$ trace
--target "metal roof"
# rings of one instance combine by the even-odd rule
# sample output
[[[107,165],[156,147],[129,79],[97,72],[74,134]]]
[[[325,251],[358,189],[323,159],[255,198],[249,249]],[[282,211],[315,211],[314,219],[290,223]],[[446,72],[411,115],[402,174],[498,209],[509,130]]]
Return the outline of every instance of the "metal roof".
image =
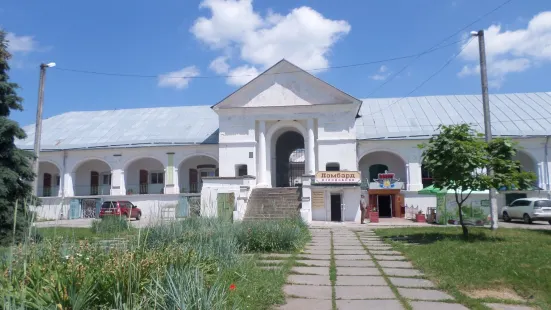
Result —
[[[128,147],[160,145],[218,144],[218,115],[207,106],[187,106],[185,107],[167,107],[75,112],[69,112],[43,120],[41,149],[48,150],[91,148]],[[25,149],[33,149],[34,142],[35,124],[23,127],[28,136],[25,140],[16,142],[18,146]]]
[[[43,120],[42,150],[59,150],[66,149],[132,147],[160,145],[218,144],[218,116],[209,106],[186,106],[184,107],[168,107],[76,112],[69,112]],[[437,96],[373,99],[363,99],[360,116],[356,121],[357,139],[424,139],[437,133],[436,128],[441,124],[471,123],[477,131],[484,132],[481,95],[453,95],[451,96]],[[492,131],[495,136],[534,136],[551,134],[551,92],[541,93],[526,93],[490,95]],[[35,128],[34,124],[23,127],[28,135],[27,139],[17,142],[18,146],[25,149],[33,149]]]
[[[482,133],[484,132],[484,125],[481,95],[451,95],[449,96],[433,96],[377,99],[363,99],[360,115],[355,124],[358,139],[424,139],[437,133],[437,127],[441,124],[447,125],[465,123],[471,124],[474,129]],[[492,134],[496,136],[530,136],[551,135],[551,92],[541,92],[539,93],[526,93],[498,94],[490,95],[490,106],[492,130]]]

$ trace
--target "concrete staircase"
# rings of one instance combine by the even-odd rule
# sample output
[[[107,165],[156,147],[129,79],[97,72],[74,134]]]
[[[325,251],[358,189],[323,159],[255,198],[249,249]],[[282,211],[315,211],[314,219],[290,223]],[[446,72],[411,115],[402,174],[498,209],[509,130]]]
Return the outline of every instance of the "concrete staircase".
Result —
[[[248,201],[244,220],[259,220],[282,219],[289,218],[300,215],[301,197],[302,188],[292,187],[287,188],[254,188]]]

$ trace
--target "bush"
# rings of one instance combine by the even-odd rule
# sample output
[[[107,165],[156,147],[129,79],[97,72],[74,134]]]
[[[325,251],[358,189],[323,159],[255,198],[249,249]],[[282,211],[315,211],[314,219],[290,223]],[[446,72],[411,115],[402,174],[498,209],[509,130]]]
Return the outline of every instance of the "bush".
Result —
[[[237,240],[242,249],[247,252],[283,252],[294,251],[302,247],[310,237],[307,225],[303,222],[301,217],[291,219],[278,221],[259,221],[243,222],[239,227],[237,235]]]
[[[94,220],[91,227],[92,231],[97,234],[103,234],[118,233],[130,230],[131,229],[131,225],[127,218],[122,216],[109,216],[99,220]]]

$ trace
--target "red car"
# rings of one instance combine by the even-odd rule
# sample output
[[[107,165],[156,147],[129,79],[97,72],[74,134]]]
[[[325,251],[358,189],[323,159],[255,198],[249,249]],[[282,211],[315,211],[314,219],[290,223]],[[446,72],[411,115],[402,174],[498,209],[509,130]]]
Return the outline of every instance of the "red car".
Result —
[[[113,216],[111,215],[119,216],[124,216],[128,218],[135,218],[136,220],[140,220],[142,215],[141,209],[134,205],[128,201],[106,201],[102,204],[99,216],[101,219],[105,216]]]

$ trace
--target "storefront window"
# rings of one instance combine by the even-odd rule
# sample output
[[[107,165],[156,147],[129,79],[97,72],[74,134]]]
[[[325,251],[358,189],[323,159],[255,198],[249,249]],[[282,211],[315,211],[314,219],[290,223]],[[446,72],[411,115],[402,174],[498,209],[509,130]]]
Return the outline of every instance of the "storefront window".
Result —
[[[432,185],[433,185],[434,181],[432,175],[429,170],[422,166],[421,170],[422,176],[422,183],[424,188],[429,186]]]

